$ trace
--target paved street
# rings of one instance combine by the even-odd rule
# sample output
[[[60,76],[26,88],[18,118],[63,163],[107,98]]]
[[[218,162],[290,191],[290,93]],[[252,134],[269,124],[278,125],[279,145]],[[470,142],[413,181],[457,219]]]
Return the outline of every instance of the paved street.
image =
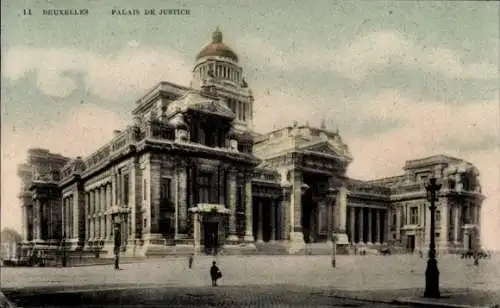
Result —
[[[335,294],[354,294],[385,294],[389,297],[415,296],[424,285],[424,276],[426,261],[415,256],[339,256],[336,269],[330,268],[330,256],[224,256],[215,258],[224,275],[218,288],[211,288],[207,272],[213,257],[197,257],[192,270],[187,269],[187,260],[178,258],[151,259],[141,263],[124,264],[122,271],[114,271],[111,266],[100,266],[65,268],[3,268],[1,277],[2,289],[6,296],[25,307],[41,301],[48,305],[59,306],[69,302],[80,302],[86,305],[120,305],[124,303],[133,304],[139,301],[141,305],[190,307],[199,304],[221,307],[252,305],[265,306],[276,304],[320,307],[324,305],[343,307],[361,307],[369,304],[335,297],[329,291],[335,290]],[[441,285],[442,290],[464,290],[479,289],[500,292],[500,263],[496,255],[492,260],[484,261],[477,267],[472,265],[473,260],[463,260],[455,256],[446,256],[440,259]],[[67,292],[56,297],[43,295],[62,291]],[[32,295],[28,300],[27,293]],[[378,304],[383,307],[389,304]]]

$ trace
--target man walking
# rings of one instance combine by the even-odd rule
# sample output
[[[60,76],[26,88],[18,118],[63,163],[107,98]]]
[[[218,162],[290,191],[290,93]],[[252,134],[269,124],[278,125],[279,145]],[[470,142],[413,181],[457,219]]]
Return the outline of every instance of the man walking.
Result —
[[[116,224],[114,228],[114,268],[115,270],[119,270],[119,258],[121,243],[121,234],[119,226],[119,224]]]
[[[190,270],[192,267],[192,266],[194,258],[194,254],[192,254],[194,253],[190,254],[188,262],[189,268]]]
[[[214,260],[213,263],[210,269],[210,273],[212,282],[212,286],[217,286],[217,280],[222,277],[222,274],[220,270],[216,265],[216,263]]]

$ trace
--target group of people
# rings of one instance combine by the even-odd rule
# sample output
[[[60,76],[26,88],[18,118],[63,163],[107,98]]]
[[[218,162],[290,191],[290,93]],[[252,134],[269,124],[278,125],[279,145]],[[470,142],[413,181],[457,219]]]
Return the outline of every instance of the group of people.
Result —
[[[114,231],[115,231],[114,242],[114,270],[120,270],[119,263],[119,259],[121,244],[121,236],[119,226],[115,226]],[[212,286],[217,286],[218,279],[222,278],[222,274],[221,270],[217,266],[215,261],[213,261],[209,271],[212,283]],[[188,264],[190,270],[193,266],[194,258],[194,254],[189,255]]]

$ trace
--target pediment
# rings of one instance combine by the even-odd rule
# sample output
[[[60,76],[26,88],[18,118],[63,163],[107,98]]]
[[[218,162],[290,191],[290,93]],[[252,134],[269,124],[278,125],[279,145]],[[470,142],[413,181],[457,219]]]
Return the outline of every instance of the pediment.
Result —
[[[310,144],[304,144],[301,148],[302,151],[305,151],[315,153],[325,154],[337,157],[343,157],[341,158],[351,159],[351,155],[346,145],[340,142],[335,141],[331,140],[325,140],[316,143]]]

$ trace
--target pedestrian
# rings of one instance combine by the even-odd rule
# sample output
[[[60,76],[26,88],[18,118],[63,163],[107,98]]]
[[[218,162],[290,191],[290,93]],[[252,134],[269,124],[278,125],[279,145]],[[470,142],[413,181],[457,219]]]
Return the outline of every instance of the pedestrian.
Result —
[[[194,254],[192,254],[194,253],[190,254],[188,262],[189,264],[189,269],[193,268],[192,267],[192,266],[194,259]]]
[[[216,263],[214,260],[210,269],[210,274],[212,282],[212,286],[217,286],[217,280],[221,278],[222,276],[222,274],[220,270],[216,265]]]
[[[114,269],[116,270],[120,270],[119,265],[119,258],[121,243],[121,235],[119,226],[117,223],[114,228]]]

